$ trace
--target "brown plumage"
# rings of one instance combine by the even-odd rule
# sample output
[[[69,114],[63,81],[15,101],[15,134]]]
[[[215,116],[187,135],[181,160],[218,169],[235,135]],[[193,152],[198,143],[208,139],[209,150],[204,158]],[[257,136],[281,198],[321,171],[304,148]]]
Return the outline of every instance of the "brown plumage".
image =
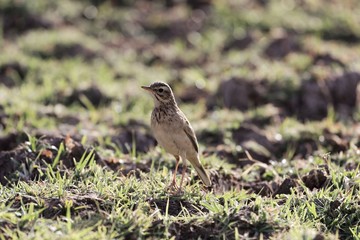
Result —
[[[203,183],[207,186],[211,186],[211,180],[203,167],[199,159],[199,150],[196,136],[193,129],[183,112],[178,107],[171,89],[168,84],[161,82],[155,82],[148,87],[143,85],[142,88],[150,92],[154,100],[155,106],[151,116],[151,127],[155,137],[160,145],[169,153],[173,155],[177,161],[172,182],[170,186],[177,189],[176,180],[176,174],[179,163],[179,159],[181,158],[183,162],[183,168],[180,189],[181,189],[185,173],[186,173],[187,164],[186,159],[190,162],[197,172]]]

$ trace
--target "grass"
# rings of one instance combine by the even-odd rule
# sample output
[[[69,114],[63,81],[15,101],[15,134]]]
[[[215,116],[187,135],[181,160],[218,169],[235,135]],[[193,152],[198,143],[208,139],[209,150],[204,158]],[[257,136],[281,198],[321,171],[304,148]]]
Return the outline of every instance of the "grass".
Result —
[[[325,239],[360,239],[359,174],[359,94],[360,58],[358,16],[360,5],[355,1],[307,1],[303,4],[296,1],[212,1],[210,8],[193,9],[183,0],[171,7],[159,1],[52,1],[38,0],[30,4],[26,1],[5,1],[0,4],[1,49],[0,64],[0,239]],[[172,86],[180,107],[188,117],[197,134],[203,164],[210,174],[214,184],[212,189],[204,189],[194,170],[190,168],[183,196],[166,191],[175,165],[174,159],[156,144],[149,127],[152,100],[139,87],[155,81],[166,81]]]
[[[70,172],[62,176],[52,177],[49,170],[48,181],[23,183],[7,188],[2,188],[2,195],[5,202],[3,208],[8,211],[2,213],[3,224],[13,227],[11,232],[4,229],[6,235],[14,238],[25,229],[39,230],[27,237],[40,237],[49,234],[55,234],[65,238],[102,238],[106,235],[118,238],[133,236],[144,237],[148,235],[159,237],[167,237],[166,227],[175,224],[183,224],[196,221],[198,226],[207,225],[210,218],[214,222],[219,234],[212,237],[231,236],[235,229],[263,235],[276,230],[298,227],[305,225],[318,230],[322,228],[337,229],[350,224],[358,218],[358,213],[354,210],[353,203],[356,198],[356,192],[350,193],[342,198],[340,208],[332,209],[330,206],[333,201],[339,201],[339,193],[343,190],[338,188],[321,191],[315,194],[308,191],[304,193],[294,193],[284,199],[266,199],[243,192],[229,191],[221,195],[205,194],[200,192],[198,186],[191,186],[191,192],[179,197],[171,197],[159,190],[163,188],[164,175],[158,172],[151,173],[140,181],[134,177],[120,178],[109,172],[93,164],[86,169],[82,169],[78,172]],[[164,223],[165,231],[156,232],[153,225],[159,221]],[[169,206],[170,199],[174,205],[178,200],[188,208]],[[58,214],[64,214],[61,221],[50,221],[46,218],[53,218]],[[55,210],[49,209],[49,200],[57,203]],[[154,198],[161,204],[162,210],[152,204]],[[43,221],[47,221],[47,227],[43,227]],[[334,215],[332,220],[328,215]],[[251,209],[249,214],[246,209]],[[191,214],[188,209],[192,209]]]
[[[56,238],[84,239],[145,237],[165,238],[179,234],[186,236],[204,236],[218,238],[236,238],[236,236],[268,237],[275,232],[280,232],[285,238],[287,229],[298,229],[297,235],[314,236],[302,227],[306,226],[316,232],[325,231],[333,232],[334,236],[341,231],[341,235],[356,237],[359,233],[357,227],[360,212],[357,207],[359,184],[357,173],[343,170],[337,166],[330,166],[329,181],[326,188],[316,191],[306,190],[306,186],[301,186],[290,194],[272,198],[265,198],[244,191],[230,190],[220,194],[204,193],[197,182],[186,186],[184,196],[170,196],[164,189],[171,178],[167,168],[152,168],[148,174],[118,176],[112,171],[96,164],[92,152],[83,155],[72,170],[61,171],[61,163],[46,166],[39,178],[32,181],[23,181],[1,187],[2,204],[1,219],[2,230],[5,238],[45,238],[50,235]],[[199,232],[186,229],[187,224],[199,229]],[[213,229],[204,231],[211,225]],[[296,233],[292,232],[288,233],[288,237]]]

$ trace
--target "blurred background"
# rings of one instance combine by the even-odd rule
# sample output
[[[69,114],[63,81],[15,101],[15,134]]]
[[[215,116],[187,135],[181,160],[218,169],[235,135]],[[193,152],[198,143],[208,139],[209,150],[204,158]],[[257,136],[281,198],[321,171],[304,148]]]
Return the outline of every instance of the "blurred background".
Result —
[[[302,158],[312,154],[319,149],[342,151],[346,150],[359,132],[357,123],[360,119],[359,105],[360,59],[360,2],[355,0],[338,1],[318,0],[288,0],[284,1],[258,0],[175,0],[159,1],[101,0],[77,1],[33,0],[2,0],[0,4],[1,49],[0,60],[0,120],[5,144],[11,135],[16,141],[2,149],[10,149],[20,141],[17,132],[25,131],[38,136],[53,134],[72,134],[79,140],[86,136],[89,143],[116,145],[123,153],[131,152],[134,140],[138,151],[146,152],[156,144],[149,130],[149,116],[152,109],[151,98],[138,87],[157,81],[166,81],[172,86],[179,103],[194,124],[201,144],[218,147],[222,144],[234,146],[232,150],[206,149],[211,152],[225,152],[222,156],[229,154],[237,161],[238,155],[234,157],[232,151],[239,152],[243,147],[250,149],[255,145],[245,145],[249,141],[256,141],[254,153],[258,159],[267,162],[272,159],[281,159],[293,148],[290,158],[300,154]],[[334,127],[339,121],[347,131]]]

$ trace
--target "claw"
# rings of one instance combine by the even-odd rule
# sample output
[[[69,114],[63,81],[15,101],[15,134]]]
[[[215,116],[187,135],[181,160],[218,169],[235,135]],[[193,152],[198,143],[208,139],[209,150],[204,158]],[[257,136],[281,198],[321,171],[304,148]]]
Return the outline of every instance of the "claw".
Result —
[[[177,182],[173,180],[169,186],[166,188],[171,189],[178,189],[178,187],[176,183]]]

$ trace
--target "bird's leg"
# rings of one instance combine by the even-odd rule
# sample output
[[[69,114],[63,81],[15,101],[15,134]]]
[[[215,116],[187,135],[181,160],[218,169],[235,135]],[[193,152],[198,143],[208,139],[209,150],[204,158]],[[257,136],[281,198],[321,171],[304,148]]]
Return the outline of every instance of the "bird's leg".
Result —
[[[169,187],[167,188],[172,189],[177,189],[178,187],[176,183],[176,176],[178,168],[180,162],[179,155],[176,155],[175,157],[176,161],[176,165],[173,175],[172,181]]]
[[[182,186],[184,179],[187,169],[187,165],[186,158],[184,158],[182,157],[183,164],[182,175],[180,184],[179,189],[179,191],[182,191]]]

